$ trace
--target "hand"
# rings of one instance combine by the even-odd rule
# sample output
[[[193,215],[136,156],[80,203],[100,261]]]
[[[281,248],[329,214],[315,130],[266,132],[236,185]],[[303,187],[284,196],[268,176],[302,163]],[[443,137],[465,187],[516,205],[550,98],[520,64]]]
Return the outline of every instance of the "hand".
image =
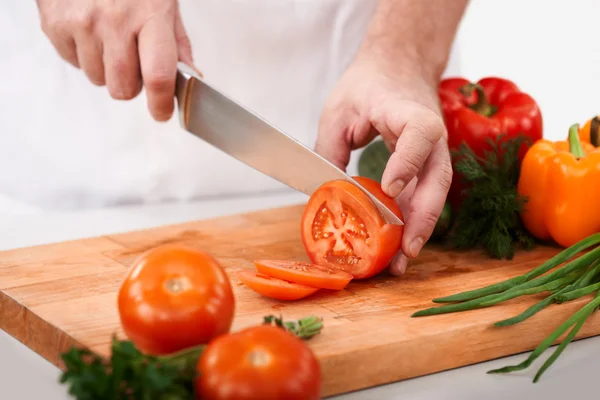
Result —
[[[442,211],[452,179],[451,161],[447,143],[447,134],[439,107],[435,79],[429,79],[416,68],[394,66],[390,67],[372,58],[361,57],[357,59],[344,74],[328,100],[321,117],[316,151],[339,167],[345,170],[349,161],[351,151],[365,146],[379,134],[392,152],[382,178],[382,189],[389,195],[397,199],[406,220],[401,253],[396,256],[390,267],[390,273],[398,275],[404,273],[409,258],[416,257],[424,244],[429,238]]]
[[[42,28],[62,58],[85,72],[90,81],[99,86],[106,85],[111,96],[116,99],[127,100],[137,97],[143,85],[146,89],[150,113],[158,121],[168,120],[173,113],[176,70],[178,60],[192,66],[193,62],[190,43],[181,20],[177,0],[37,0]]]

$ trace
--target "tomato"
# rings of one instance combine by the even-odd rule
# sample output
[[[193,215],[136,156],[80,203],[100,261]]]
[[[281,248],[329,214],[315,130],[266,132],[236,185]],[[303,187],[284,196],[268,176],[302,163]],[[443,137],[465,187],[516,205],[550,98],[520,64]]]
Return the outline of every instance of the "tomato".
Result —
[[[352,280],[353,276],[346,272],[339,269],[334,269],[313,264],[293,261],[279,260],[259,260],[254,262],[259,273],[287,281],[318,288],[336,290],[342,290]]]
[[[340,180],[325,183],[312,194],[303,213],[301,224],[301,233],[304,247],[312,262],[330,268],[338,268],[349,272],[356,279],[362,279],[374,276],[386,268],[401,246],[404,225],[388,224],[366,193],[350,182]],[[403,220],[402,212],[394,199],[387,196],[377,181],[363,177],[356,177],[357,182],[383,202],[397,215]]]
[[[263,296],[279,300],[298,300],[313,294],[320,289],[317,288],[290,282],[257,272],[248,270],[242,270],[237,273],[238,278],[251,289]]]
[[[215,336],[229,332],[233,319],[235,304],[232,288],[228,278],[221,266],[212,256],[196,250],[176,245],[163,245],[150,250],[139,257],[130,268],[118,292],[118,309],[121,323],[125,333],[143,353],[156,355],[172,353],[193,346],[207,343]]]
[[[269,325],[260,325],[237,332],[221,336],[211,341],[200,357],[197,364],[198,377],[195,381],[196,398],[205,400],[320,400],[322,382],[319,362],[307,344],[300,339],[281,328]]]

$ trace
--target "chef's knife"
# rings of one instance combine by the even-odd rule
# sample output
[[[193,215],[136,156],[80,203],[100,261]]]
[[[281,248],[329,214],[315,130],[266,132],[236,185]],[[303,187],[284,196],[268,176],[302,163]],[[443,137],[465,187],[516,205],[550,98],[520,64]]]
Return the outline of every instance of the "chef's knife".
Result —
[[[404,225],[402,221],[378,199],[342,170],[296,140],[278,129],[209,85],[185,64],[179,62],[176,86],[176,94],[180,123],[184,129],[233,157],[255,169],[293,188],[310,196],[317,188],[326,182],[334,180],[344,180],[352,183],[362,189],[374,203],[389,223]]]

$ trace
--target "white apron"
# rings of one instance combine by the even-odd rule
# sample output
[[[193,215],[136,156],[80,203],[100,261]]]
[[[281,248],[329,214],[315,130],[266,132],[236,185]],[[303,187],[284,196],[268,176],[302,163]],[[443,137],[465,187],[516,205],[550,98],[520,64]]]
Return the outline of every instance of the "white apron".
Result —
[[[278,182],[242,164],[182,130],[175,116],[167,123],[156,123],[147,112],[144,91],[133,101],[122,102],[111,99],[105,87],[97,88],[89,82],[82,71],[73,68],[61,59],[40,30],[37,10],[33,1],[5,1],[0,14],[0,166],[0,196],[43,209],[100,207],[118,204],[183,200],[288,189]],[[320,114],[325,101],[340,75],[352,60],[362,40],[377,0],[181,0],[180,4],[184,22],[192,44],[196,64],[207,80],[310,147],[314,146]]]

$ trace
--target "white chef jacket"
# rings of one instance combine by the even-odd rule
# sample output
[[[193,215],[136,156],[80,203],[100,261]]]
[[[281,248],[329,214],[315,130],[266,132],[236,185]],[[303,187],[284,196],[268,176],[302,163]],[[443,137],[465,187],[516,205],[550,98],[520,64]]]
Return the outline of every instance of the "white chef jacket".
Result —
[[[284,185],[228,156],[181,129],[176,115],[166,123],[155,122],[149,114],[144,91],[133,101],[114,101],[105,88],[92,85],[82,71],[74,68],[61,59],[41,30],[35,1],[8,1],[3,3],[0,15],[0,159],[0,196],[41,209],[65,209],[109,206],[127,203],[144,203],[253,193],[287,189]],[[352,60],[363,38],[376,4],[376,0],[181,0],[180,5],[184,24],[192,44],[196,64],[209,82],[310,147],[314,147],[319,119],[325,100],[340,76]]]

